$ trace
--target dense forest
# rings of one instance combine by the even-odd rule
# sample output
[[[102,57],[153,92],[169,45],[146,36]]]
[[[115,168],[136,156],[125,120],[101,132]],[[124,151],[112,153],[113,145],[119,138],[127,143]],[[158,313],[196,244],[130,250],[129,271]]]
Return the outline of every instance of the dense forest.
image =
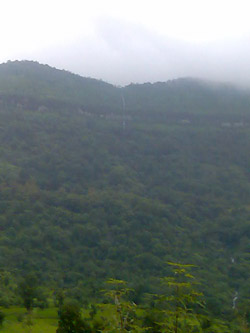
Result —
[[[22,303],[17,286],[31,273],[48,294],[60,291],[83,306],[105,301],[102,291],[106,279],[125,280],[134,291],[129,297],[133,304],[150,307],[154,302],[145,295],[161,295],[160,277],[171,276],[172,268],[167,262],[194,265],[194,274],[198,283],[197,290],[203,294],[207,315],[230,325],[240,317],[247,326],[250,321],[250,154],[250,93],[225,84],[217,84],[188,78],[153,84],[134,84],[121,88],[96,80],[82,77],[33,62],[7,62],[0,66],[0,258],[1,267],[0,306],[9,307]],[[168,332],[165,326],[156,328],[151,332]],[[233,332],[248,332],[239,328]]]

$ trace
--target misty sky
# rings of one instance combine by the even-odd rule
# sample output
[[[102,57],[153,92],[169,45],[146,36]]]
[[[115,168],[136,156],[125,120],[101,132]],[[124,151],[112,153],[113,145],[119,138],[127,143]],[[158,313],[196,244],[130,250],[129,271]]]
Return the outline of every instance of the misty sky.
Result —
[[[165,81],[173,78],[190,76],[222,81],[250,84],[250,22],[249,18],[250,2],[241,0],[236,1],[224,0],[149,0],[145,1],[135,0],[74,0],[68,1],[60,0],[1,0],[0,5],[1,10],[0,31],[1,44],[0,63],[9,60],[35,60],[61,69],[65,69],[78,74],[104,80],[114,84],[123,85],[132,82]]]

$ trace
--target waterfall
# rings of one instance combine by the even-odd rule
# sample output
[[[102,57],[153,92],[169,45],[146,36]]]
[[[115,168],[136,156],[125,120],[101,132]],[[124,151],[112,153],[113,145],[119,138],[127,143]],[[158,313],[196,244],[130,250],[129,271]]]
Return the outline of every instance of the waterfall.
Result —
[[[236,309],[236,302],[238,298],[238,292],[236,291],[234,296],[233,299],[233,304],[232,308],[235,309]]]

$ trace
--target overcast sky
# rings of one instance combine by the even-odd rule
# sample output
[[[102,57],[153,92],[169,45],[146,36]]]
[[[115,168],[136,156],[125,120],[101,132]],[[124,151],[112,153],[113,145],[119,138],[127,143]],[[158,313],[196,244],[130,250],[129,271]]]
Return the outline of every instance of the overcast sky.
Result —
[[[164,81],[175,78],[190,76],[222,81],[250,84],[250,1],[236,0],[153,0],[90,0],[1,0],[0,5],[1,10],[0,29],[1,48],[0,57],[0,63],[9,60],[35,60],[61,69],[65,69],[78,74],[104,80],[114,84],[123,85],[132,82]]]

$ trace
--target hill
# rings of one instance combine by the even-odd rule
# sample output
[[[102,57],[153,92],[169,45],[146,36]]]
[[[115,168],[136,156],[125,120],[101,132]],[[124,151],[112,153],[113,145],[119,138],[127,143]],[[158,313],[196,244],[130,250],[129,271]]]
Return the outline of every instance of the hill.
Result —
[[[250,114],[247,110],[248,94],[231,87],[216,87],[189,79],[183,79],[172,82],[129,86],[121,89],[99,81],[81,78],[72,74],[35,63],[19,62],[0,65],[0,88],[2,102],[0,108],[0,141],[1,145],[0,166],[0,261],[3,278],[10,275],[17,278],[28,272],[35,272],[42,283],[54,287],[70,288],[71,294],[83,302],[96,296],[104,280],[109,277],[121,278],[129,281],[136,291],[135,300],[141,303],[144,291],[155,291],[158,287],[158,277],[168,273],[165,261],[188,263],[197,265],[197,275],[204,291],[209,310],[215,315],[230,318],[233,314],[232,304],[236,291],[238,295],[237,309],[246,307],[249,290],[250,188],[249,158],[250,141],[249,132]],[[180,95],[188,103],[185,111],[168,109],[166,93],[179,104]],[[12,303],[11,292],[5,294],[6,285],[1,285],[0,304]],[[148,99],[153,103],[157,96],[164,96],[163,100],[154,106],[149,105],[141,96],[148,96],[151,90],[153,97]],[[203,106],[211,103],[213,112],[209,113],[210,107],[198,112],[198,99]],[[119,103],[122,95],[126,102],[115,108],[110,96]],[[105,102],[106,112],[102,113],[100,107]],[[231,107],[242,103],[242,107],[238,110]],[[225,101],[225,95],[229,97],[220,109],[221,101]],[[80,105],[85,105],[86,109],[79,109]],[[167,106],[164,114],[162,104]],[[229,104],[228,114],[225,108]]]
[[[120,99],[117,98],[116,88],[109,84],[102,81],[89,78],[84,78],[66,71],[58,70],[47,65],[42,65],[37,62],[29,61],[16,61],[12,62],[8,62],[0,65],[0,95],[23,97],[27,99],[36,100],[42,103],[49,103],[57,101],[65,102],[69,104],[77,105],[81,105],[88,108],[100,108],[104,109],[108,107],[110,109],[114,107],[120,106]]]
[[[153,113],[179,113],[202,114],[217,115],[223,113],[229,114],[237,112],[245,114],[249,109],[250,96],[248,91],[245,91],[228,84],[210,82],[189,78],[183,78],[165,82],[138,84],[132,84],[124,88],[124,92],[126,99],[128,109],[135,109],[138,111]]]
[[[37,62],[29,61],[10,61],[0,65],[0,96],[13,96],[27,106],[33,106],[37,103],[55,107],[58,102],[62,108],[62,103],[66,103],[68,107],[79,107],[90,112],[107,113],[115,112],[118,113],[124,112],[124,107],[127,113],[143,112],[143,114],[153,115],[180,114],[207,114],[212,115],[237,113],[244,116],[249,110],[250,93],[244,90],[238,89],[228,84],[213,83],[191,78],[184,78],[163,82],[139,84],[131,84],[123,88],[119,88],[105,82],[89,78],[82,77],[63,70],[59,70],[46,65],[42,65]]]

